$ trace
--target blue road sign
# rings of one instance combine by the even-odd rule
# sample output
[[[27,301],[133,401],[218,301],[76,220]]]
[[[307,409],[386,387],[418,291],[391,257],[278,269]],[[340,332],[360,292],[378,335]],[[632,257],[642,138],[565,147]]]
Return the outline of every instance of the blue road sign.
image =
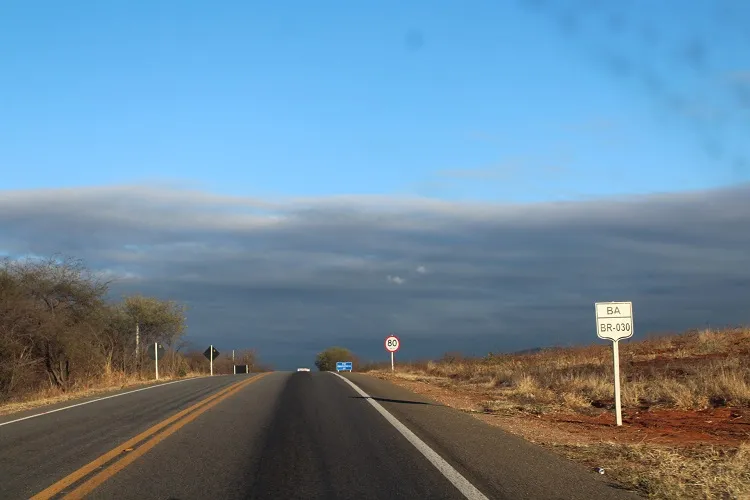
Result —
[[[349,371],[351,372],[353,368],[353,363],[351,362],[337,362],[336,365],[336,370],[337,372],[342,371]]]

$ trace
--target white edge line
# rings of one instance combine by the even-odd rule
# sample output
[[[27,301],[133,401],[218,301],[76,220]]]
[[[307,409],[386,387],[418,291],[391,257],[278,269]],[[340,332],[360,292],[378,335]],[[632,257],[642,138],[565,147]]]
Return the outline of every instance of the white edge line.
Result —
[[[204,377],[191,377],[191,378],[163,383],[153,385],[121,393],[95,399],[48,411],[20,418],[6,422],[0,423],[0,427],[11,424],[49,414],[77,407],[100,401],[109,399],[159,387],[162,387],[176,383],[202,378]]]
[[[392,425],[433,465],[437,468],[440,473],[447,479],[469,500],[489,500],[488,498],[438,454],[375,400],[351,381],[337,373],[331,372],[333,374],[342,379],[364,398]]]

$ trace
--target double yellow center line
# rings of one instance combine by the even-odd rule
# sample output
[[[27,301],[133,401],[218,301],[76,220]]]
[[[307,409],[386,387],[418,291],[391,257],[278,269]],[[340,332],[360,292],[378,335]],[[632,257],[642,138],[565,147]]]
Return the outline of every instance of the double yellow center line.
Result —
[[[170,435],[174,433],[199,416],[239,391],[246,386],[269,374],[265,373],[243,381],[235,383],[219,392],[206,398],[159,423],[131,439],[121,444],[32,497],[31,500],[45,500],[53,498],[88,476],[86,480],[64,495],[62,499],[76,499],[83,498],[104,482],[126,467]]]

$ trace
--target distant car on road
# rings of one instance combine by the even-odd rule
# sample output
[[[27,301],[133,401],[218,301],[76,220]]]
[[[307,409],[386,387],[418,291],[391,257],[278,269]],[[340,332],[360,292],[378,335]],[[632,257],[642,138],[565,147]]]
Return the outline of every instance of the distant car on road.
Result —
[[[302,368],[302,367],[297,369],[298,372],[308,372],[311,370],[308,368]]]

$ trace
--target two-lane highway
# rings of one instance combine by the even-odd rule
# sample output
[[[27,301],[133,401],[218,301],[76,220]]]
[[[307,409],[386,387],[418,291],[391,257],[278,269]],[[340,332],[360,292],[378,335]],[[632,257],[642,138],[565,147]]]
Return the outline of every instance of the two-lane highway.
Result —
[[[605,499],[634,498],[632,494],[608,485],[601,477],[462,413],[436,404],[384,381],[358,374],[275,372],[270,374],[203,378],[159,386],[19,421],[36,413],[0,417],[0,499],[43,498],[172,499],[222,498],[342,499],[589,498]]]

